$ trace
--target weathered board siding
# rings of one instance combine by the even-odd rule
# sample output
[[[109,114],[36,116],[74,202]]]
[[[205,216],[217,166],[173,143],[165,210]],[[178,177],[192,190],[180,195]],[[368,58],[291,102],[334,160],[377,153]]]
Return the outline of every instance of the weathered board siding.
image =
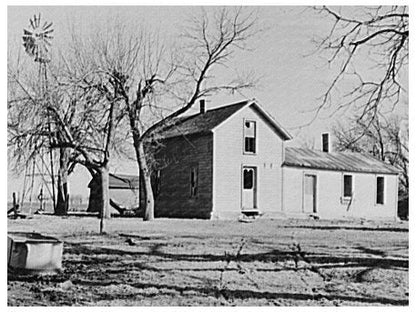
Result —
[[[283,147],[282,140],[279,136],[259,114],[250,105],[238,112],[214,130],[214,187],[213,218],[233,218],[241,214],[242,194],[242,166],[253,166],[257,168],[257,209],[269,217],[277,215],[281,212],[281,178],[282,151]],[[243,125],[245,119],[256,121],[256,141],[257,146],[255,155],[243,154]]]
[[[321,218],[328,219],[336,219],[348,217],[355,218],[395,220],[397,213],[397,193],[398,189],[397,180],[397,175],[362,173],[356,173],[344,172],[353,176],[353,199],[350,206],[345,202],[341,204],[343,172],[338,171],[318,170],[290,167],[284,167],[284,189],[283,194],[284,210],[287,216],[301,216],[303,212],[304,189],[303,178],[305,174],[313,174],[317,176],[317,213]],[[385,205],[376,204],[376,176],[383,176],[385,179]]]
[[[169,139],[165,142],[165,146],[162,151],[157,157],[166,164],[160,173],[160,193],[155,199],[155,217],[203,218],[208,220],[211,216],[212,208],[212,155],[213,143],[212,133],[202,135],[195,135],[183,137],[177,137]],[[191,197],[191,169],[194,165],[198,167],[198,188],[196,197]]]

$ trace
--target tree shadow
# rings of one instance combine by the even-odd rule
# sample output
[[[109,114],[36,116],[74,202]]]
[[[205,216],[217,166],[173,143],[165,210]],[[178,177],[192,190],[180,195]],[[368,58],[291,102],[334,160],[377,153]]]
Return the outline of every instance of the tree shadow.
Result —
[[[224,262],[228,261],[251,262],[270,262],[274,263],[294,260],[300,253],[296,251],[288,251],[276,249],[266,252],[250,254],[239,254],[238,256],[226,253],[222,254],[214,254],[204,253],[196,254],[164,252],[162,248],[168,244],[155,243],[149,246],[148,250],[142,251],[133,251],[107,247],[90,247],[78,244],[71,244],[65,251],[70,254],[91,256],[110,255],[122,256],[129,255],[140,257],[141,256],[155,256],[164,259],[174,261],[207,262]],[[409,268],[409,263],[408,259],[386,258],[384,252],[377,250],[364,247],[358,247],[357,249],[373,256],[369,257],[364,256],[360,257],[354,256],[335,256],[330,254],[309,252],[302,251],[301,255],[315,265],[322,265],[326,268],[363,266],[374,267]],[[107,260],[99,258],[96,263],[108,261]],[[113,259],[107,259],[111,262],[117,261],[117,258]],[[83,260],[86,261],[91,261],[95,263],[95,260]],[[374,255],[379,256],[383,257],[374,257]]]
[[[329,301],[333,300],[372,304],[376,303],[390,305],[405,306],[409,304],[408,300],[388,298],[372,296],[371,297],[339,295],[316,293],[311,294],[303,293],[277,292],[261,291],[245,290],[219,289],[216,287],[204,287],[186,286],[152,283],[132,283],[128,285],[141,289],[155,288],[162,292],[157,295],[163,295],[164,290],[174,291],[181,293],[192,291],[204,296],[211,296],[216,298],[223,297],[227,300],[233,300],[238,299],[242,300],[257,299],[275,300],[280,299],[288,299],[300,301],[306,301],[310,300],[314,301],[319,300],[324,298]],[[74,282],[79,285],[90,287],[106,286],[111,285],[107,282],[102,282],[82,280]],[[152,298],[155,294],[151,294]]]
[[[332,225],[327,226],[323,225],[283,225],[282,228],[299,228],[303,229],[320,230],[344,230],[365,231],[377,231],[398,232],[409,232],[409,228],[381,227],[373,227],[351,226],[346,226],[338,225],[330,226]]]

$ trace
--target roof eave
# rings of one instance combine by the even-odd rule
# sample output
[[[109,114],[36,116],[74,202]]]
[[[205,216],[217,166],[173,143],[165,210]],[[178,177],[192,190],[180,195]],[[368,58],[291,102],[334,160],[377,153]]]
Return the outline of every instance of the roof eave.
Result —
[[[269,122],[273,127],[281,136],[285,141],[293,139],[293,138],[288,131],[284,129],[284,127],[277,122],[273,117],[273,116],[268,113],[261,105],[254,100],[248,104],[250,104],[250,105],[254,104],[256,108]]]
[[[348,168],[328,168],[316,166],[306,166],[306,165],[290,163],[285,161],[286,162],[283,162],[281,166],[284,167],[292,167],[309,169],[314,170],[336,171],[347,172],[361,173],[372,174],[394,175],[399,175],[399,172],[393,172],[389,171],[389,172],[377,170],[359,170]]]

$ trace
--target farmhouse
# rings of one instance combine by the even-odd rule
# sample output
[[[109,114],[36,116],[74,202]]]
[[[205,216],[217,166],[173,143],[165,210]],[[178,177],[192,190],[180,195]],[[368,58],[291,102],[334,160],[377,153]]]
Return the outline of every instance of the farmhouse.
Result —
[[[161,166],[153,172],[152,181],[155,198],[155,217],[199,218],[212,219],[234,218],[242,214],[248,215],[263,214],[268,217],[303,216],[315,215],[324,218],[359,217],[373,219],[395,219],[397,207],[398,171],[390,166],[369,156],[351,153],[333,153],[329,151],[328,136],[324,136],[324,151],[285,147],[285,142],[291,139],[290,134],[253,99],[209,110],[205,110],[205,101],[201,101],[199,113],[177,119],[175,125],[159,129],[158,133],[163,139],[163,148],[155,155]]]

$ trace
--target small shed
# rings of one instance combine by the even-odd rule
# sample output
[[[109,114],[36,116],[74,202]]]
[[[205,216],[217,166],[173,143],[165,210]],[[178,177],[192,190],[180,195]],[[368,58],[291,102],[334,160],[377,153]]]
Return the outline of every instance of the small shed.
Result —
[[[109,179],[110,199],[115,203],[121,206],[128,207],[139,207],[139,176],[123,174],[115,174],[109,173]],[[101,212],[101,207],[99,203],[99,196],[101,192],[101,186],[98,181],[98,177],[94,177],[88,185],[90,189],[89,203],[87,211],[90,212]]]

